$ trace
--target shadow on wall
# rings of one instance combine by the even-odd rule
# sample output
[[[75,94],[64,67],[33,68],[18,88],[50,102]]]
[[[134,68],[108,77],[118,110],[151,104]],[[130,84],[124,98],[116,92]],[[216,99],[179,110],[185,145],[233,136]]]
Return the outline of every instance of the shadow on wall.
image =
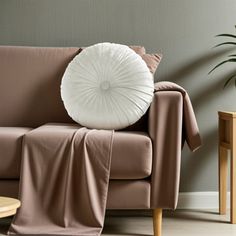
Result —
[[[204,89],[199,90],[199,92],[195,95],[190,97],[195,111],[197,112],[202,107],[208,105],[209,102],[206,101],[211,101],[215,99],[220,95],[222,96],[229,90],[230,86],[229,84],[226,88],[223,88],[223,87],[225,83],[225,79],[230,77],[232,74],[232,72],[217,77],[215,80],[211,78],[208,79],[212,81],[213,82],[207,85],[209,86],[205,86]]]
[[[211,130],[202,137],[202,141],[203,145],[202,146],[197,152],[193,153],[192,152],[192,157],[190,158],[183,157],[182,162],[182,166],[186,166],[189,168],[185,168],[181,173],[181,179],[180,188],[181,192],[184,192],[189,191],[187,192],[196,191],[192,187],[198,185],[199,181],[199,173],[202,173],[202,169],[203,170],[209,167],[209,163],[214,163],[214,161],[217,166],[217,157],[213,155],[214,153],[217,149],[217,145],[218,141],[217,138],[218,134],[217,127],[215,127],[215,128]],[[207,170],[207,173],[216,175],[212,178],[216,181],[214,185],[217,185],[218,178],[217,177],[217,172],[213,173],[209,173]],[[215,189],[209,189],[209,191],[213,191]],[[209,188],[213,188],[214,186],[210,187],[209,185]],[[190,179],[192,181],[187,181]],[[182,184],[183,182],[184,180],[184,185]]]
[[[217,172],[218,168],[217,164],[218,162],[217,149],[218,151],[218,115],[216,109],[214,117],[209,116],[209,114],[206,114],[205,119],[205,123],[212,123],[216,124],[208,130],[202,130],[202,141],[203,145],[197,152],[193,153],[187,152],[187,154],[183,160],[183,166],[188,167],[188,170],[184,170],[182,176],[183,180],[191,178],[191,182],[186,180],[184,184],[185,190],[181,185],[181,191],[187,191],[193,190],[190,186],[196,186],[199,180],[199,175],[205,168],[205,174],[210,175],[210,169],[213,165],[211,164],[215,165],[214,169],[217,170],[213,173],[211,173],[212,177],[209,176],[211,179],[215,181],[214,185],[208,186],[209,191],[215,191],[214,186],[217,186],[218,180]],[[208,107],[209,103],[218,97],[219,95],[222,96],[231,88],[226,87],[224,93],[222,93],[224,81],[225,77],[229,76],[231,74],[227,74],[218,78],[215,82],[208,86],[204,87],[204,90],[200,90],[199,93],[191,98],[195,112],[199,112],[203,107]],[[191,154],[191,158],[187,158],[190,156]]]
[[[160,77],[159,77],[158,81],[166,80],[170,79],[169,80],[178,84],[184,84],[184,81],[186,78],[191,79],[191,74],[198,70],[205,65],[205,64],[210,62],[211,61],[221,57],[225,54],[229,53],[230,52],[234,50],[231,48],[226,48],[228,49],[223,49],[213,52],[205,54],[195,59],[188,61],[188,63],[186,63],[186,65],[173,71],[164,78]],[[209,68],[209,72],[210,70],[212,68]]]

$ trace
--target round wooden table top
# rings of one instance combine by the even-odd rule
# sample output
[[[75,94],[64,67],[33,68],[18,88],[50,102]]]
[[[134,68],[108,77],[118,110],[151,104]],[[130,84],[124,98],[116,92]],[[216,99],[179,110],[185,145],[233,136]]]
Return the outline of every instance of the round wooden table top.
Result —
[[[21,204],[19,200],[12,198],[4,197],[0,197],[0,218],[1,218],[13,215],[16,213],[17,208],[19,208]]]

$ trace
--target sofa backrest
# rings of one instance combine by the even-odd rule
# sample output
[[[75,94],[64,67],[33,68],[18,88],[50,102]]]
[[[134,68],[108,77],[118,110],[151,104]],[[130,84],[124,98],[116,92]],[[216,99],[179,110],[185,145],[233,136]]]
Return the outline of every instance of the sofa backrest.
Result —
[[[0,46],[0,126],[16,126],[35,127],[50,122],[73,122],[67,114],[60,96],[60,85],[63,74],[68,64],[79,51],[79,48],[45,48],[2,46]]]
[[[69,62],[80,52],[80,48],[57,48],[35,47],[3,46],[0,46],[0,127],[30,127],[34,128],[49,122],[70,123],[75,123],[68,115],[64,107],[60,94],[60,86],[62,77]],[[125,129],[130,130],[147,131],[147,115],[145,115],[135,124]]]

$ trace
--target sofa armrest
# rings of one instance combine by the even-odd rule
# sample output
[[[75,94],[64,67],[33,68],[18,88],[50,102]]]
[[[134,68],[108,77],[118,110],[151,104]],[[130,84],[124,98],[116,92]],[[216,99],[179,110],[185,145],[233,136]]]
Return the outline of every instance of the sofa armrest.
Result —
[[[177,204],[179,188],[181,158],[182,138],[183,114],[183,97],[180,91],[156,91],[153,100],[149,110],[148,131],[153,143],[153,163],[151,181],[151,208],[166,208],[175,209]]]

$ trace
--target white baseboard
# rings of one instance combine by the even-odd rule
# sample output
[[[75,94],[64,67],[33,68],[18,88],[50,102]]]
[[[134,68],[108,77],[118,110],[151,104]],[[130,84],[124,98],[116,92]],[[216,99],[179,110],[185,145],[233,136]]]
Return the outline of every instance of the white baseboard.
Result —
[[[219,206],[219,201],[218,192],[189,192],[183,193],[183,192],[179,194],[179,199],[177,207],[177,209],[217,209]],[[228,191],[227,198],[227,208],[229,208],[230,204],[230,194]]]

